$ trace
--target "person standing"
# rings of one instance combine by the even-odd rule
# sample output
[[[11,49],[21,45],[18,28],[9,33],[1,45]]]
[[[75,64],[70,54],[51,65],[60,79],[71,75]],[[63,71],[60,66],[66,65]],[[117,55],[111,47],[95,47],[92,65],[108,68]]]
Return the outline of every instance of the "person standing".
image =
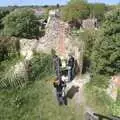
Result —
[[[68,81],[72,81],[74,77],[74,73],[75,61],[74,57],[70,54],[69,53],[68,66]]]
[[[56,73],[57,79],[58,77],[60,81],[61,75],[61,68],[62,64],[61,63],[61,59],[56,55],[53,56],[54,68]]]
[[[59,80],[59,78],[57,78],[54,82],[53,84],[56,89],[56,95],[59,106],[60,105],[66,104],[65,97],[65,88],[66,86],[65,81]]]

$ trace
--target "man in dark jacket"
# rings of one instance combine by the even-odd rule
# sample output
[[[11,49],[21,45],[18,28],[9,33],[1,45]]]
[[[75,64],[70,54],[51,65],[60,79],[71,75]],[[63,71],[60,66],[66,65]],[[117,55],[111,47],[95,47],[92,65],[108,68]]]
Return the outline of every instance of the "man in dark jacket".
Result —
[[[69,53],[68,66],[68,79],[69,81],[73,80],[74,76],[74,70],[75,62],[74,57],[70,54]]]
[[[61,63],[61,59],[56,55],[53,56],[54,67],[56,74],[57,78],[59,78],[60,80],[61,74],[60,72],[62,71],[60,69],[62,64]]]
[[[64,92],[66,85],[66,83],[64,81],[60,80],[57,78],[54,82],[53,84],[56,89],[56,94],[57,100],[59,104],[60,105],[65,104],[65,90]]]

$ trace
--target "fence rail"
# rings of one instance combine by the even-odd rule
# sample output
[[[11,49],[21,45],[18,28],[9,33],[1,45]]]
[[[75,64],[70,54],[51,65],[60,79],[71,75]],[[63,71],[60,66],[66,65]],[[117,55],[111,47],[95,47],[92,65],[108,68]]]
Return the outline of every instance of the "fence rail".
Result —
[[[120,120],[120,117],[116,116],[106,116],[99,114],[95,113],[91,113],[87,112],[85,116],[85,120]]]

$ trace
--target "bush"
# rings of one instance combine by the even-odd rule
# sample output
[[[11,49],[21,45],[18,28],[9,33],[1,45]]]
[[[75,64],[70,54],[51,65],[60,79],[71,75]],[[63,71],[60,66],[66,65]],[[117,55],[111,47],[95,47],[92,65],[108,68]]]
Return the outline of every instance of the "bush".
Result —
[[[92,107],[94,111],[95,111],[101,114],[106,115],[113,116],[111,115],[120,116],[120,102],[119,98],[116,102],[111,99],[106,93],[106,90],[102,88],[99,88],[90,83],[88,84],[86,84],[85,89],[85,94],[88,106]]]
[[[85,56],[89,58],[90,58],[93,48],[94,43],[97,35],[97,32],[93,30],[87,30],[84,32],[80,33],[82,41],[83,40],[85,44]]]
[[[93,51],[91,57],[92,66],[91,67],[91,72],[93,75],[93,80],[96,74],[97,74],[97,76],[101,75],[106,76],[111,76],[119,73],[120,71],[120,46],[119,48],[120,42],[120,20],[119,22],[120,14],[120,9],[116,9],[116,10],[110,12],[106,14],[104,23],[103,24],[99,32],[99,35],[98,35],[93,47]]]
[[[19,74],[21,73],[17,74],[15,73],[15,69],[16,69],[15,65],[20,62],[20,58],[18,57],[19,58],[15,57],[17,58],[12,58],[8,60],[5,60],[0,63],[0,87],[1,89],[6,88],[15,88],[22,87],[26,81],[24,74]]]
[[[86,84],[85,89],[85,93],[87,105],[91,107],[92,109],[93,107],[93,110],[97,113],[105,115],[110,115],[111,113],[111,106],[113,103],[113,102],[110,97],[106,94],[105,89],[102,88],[102,89],[95,86],[90,83],[88,84]]]
[[[32,9],[22,8],[21,9],[17,9],[13,11],[3,19],[4,28],[3,33],[4,35],[8,36],[23,37],[27,38],[31,38],[35,37],[39,35],[39,24],[35,15],[34,14],[33,10]]]
[[[17,57],[15,56],[19,55],[20,47],[19,40],[16,38],[4,37],[0,37],[0,62],[7,59]]]
[[[0,9],[0,29],[1,31],[4,27],[2,23],[2,19],[8,14],[9,14],[10,11],[8,10]]]
[[[117,102],[111,105],[112,113],[113,115],[118,116],[120,117],[120,101],[117,101]]]
[[[40,115],[40,110],[38,113],[37,108],[38,110],[41,104],[41,101],[39,104],[40,99],[43,98],[42,90],[46,91],[45,90],[45,89],[43,85],[44,84],[40,84],[36,83],[37,84],[32,84],[28,86],[21,89],[17,89],[3,90],[0,91],[0,103],[1,101],[0,108],[0,119],[3,120],[33,120],[38,119]]]
[[[91,61],[91,55],[93,51],[93,47],[96,39],[97,33],[95,30],[91,29],[92,30],[86,30],[83,32],[78,33],[79,41],[81,41],[82,40],[84,44],[83,45],[84,52],[83,59],[83,73],[91,71],[88,69],[90,69]]]
[[[42,54],[36,54],[31,61],[32,67],[32,78],[36,79],[40,78],[40,79],[46,76],[47,75],[49,75],[53,73],[53,66],[52,57],[50,55],[44,54],[40,53]]]
[[[73,1],[71,0],[66,7],[63,8],[63,20],[70,22],[71,21],[76,21],[80,19],[82,20],[83,19],[87,18],[89,15],[89,10],[88,5],[84,0],[82,1],[78,1],[80,0]]]

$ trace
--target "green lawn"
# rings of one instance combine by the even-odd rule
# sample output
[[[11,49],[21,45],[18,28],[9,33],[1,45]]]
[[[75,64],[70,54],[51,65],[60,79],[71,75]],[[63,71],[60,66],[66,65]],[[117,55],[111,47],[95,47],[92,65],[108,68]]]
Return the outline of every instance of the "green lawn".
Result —
[[[82,109],[77,109],[72,101],[69,101],[69,102],[68,106],[58,106],[55,95],[54,94],[54,90],[52,85],[51,82],[47,82],[46,80],[39,80],[41,81],[36,81],[25,88],[14,90],[1,90],[0,93],[0,120],[83,120],[82,115]],[[51,79],[52,78],[47,78],[47,80]]]
[[[106,94],[104,90],[95,86],[91,84],[87,84],[85,87],[85,91],[86,103],[89,107],[93,108],[93,110],[97,113],[98,113],[105,115],[113,115],[120,116],[120,101],[119,99],[115,102]]]

